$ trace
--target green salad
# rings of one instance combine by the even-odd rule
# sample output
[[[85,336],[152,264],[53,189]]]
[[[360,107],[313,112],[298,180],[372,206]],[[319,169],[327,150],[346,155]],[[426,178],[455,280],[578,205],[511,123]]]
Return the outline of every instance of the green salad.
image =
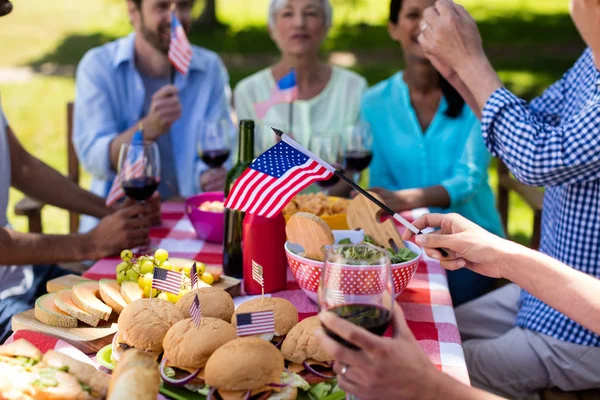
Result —
[[[381,256],[379,249],[367,247],[349,247],[344,249],[341,248],[336,251],[345,258],[356,262],[350,262],[349,265],[377,262]],[[417,257],[416,253],[407,248],[399,248],[397,252],[395,252],[391,249],[387,249],[390,255],[391,264],[397,264],[412,260]],[[365,235],[363,243],[379,246],[371,237]],[[346,244],[353,245],[352,241],[349,238],[341,240],[337,243],[342,245]]]

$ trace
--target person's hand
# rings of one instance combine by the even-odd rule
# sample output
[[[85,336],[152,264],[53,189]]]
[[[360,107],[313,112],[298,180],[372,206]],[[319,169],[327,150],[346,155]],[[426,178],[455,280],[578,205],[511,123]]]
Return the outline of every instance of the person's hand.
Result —
[[[172,85],[166,85],[160,89],[153,95],[148,115],[143,122],[144,136],[145,140],[154,141],[170,130],[171,126],[181,115],[181,106],[178,94],[178,89]]]
[[[421,25],[422,32],[418,38],[422,49],[442,75],[451,71],[456,71],[462,64],[471,63],[480,58],[485,58],[481,37],[475,21],[464,8],[450,0],[437,0],[434,6],[427,8],[423,14]]]
[[[324,350],[334,358],[334,367],[340,387],[345,391],[365,400],[374,399],[430,399],[438,398],[438,381],[443,373],[438,371],[420,347],[407,324],[400,307],[395,303],[393,313],[394,338],[379,337],[356,325],[340,318],[329,312],[321,312],[319,316],[323,325],[346,341],[355,345],[362,350],[353,350],[335,341],[321,330],[316,332]]]
[[[116,254],[125,249],[129,249],[141,246],[145,246],[150,243],[149,230],[151,219],[152,206],[149,204],[133,204],[122,208],[101,220],[96,228],[86,234],[89,258],[93,259],[97,259]]]
[[[392,191],[378,187],[368,189],[381,197],[384,203],[394,211],[399,212],[413,209],[413,203],[409,195],[410,192],[401,190],[397,191]]]
[[[225,183],[227,175],[227,171],[222,167],[217,168],[211,168],[203,172],[200,177],[200,186],[203,192],[223,191],[225,187]]]
[[[147,203],[150,207],[149,215],[148,215],[150,222],[151,226],[158,226],[162,224],[161,209],[161,198],[159,192],[155,192],[151,198],[149,199]]]
[[[450,270],[454,270],[466,267],[480,274],[491,277],[499,278],[503,277],[503,270],[507,263],[506,260],[508,255],[516,251],[519,245],[492,234],[458,214],[427,214],[417,219],[413,224],[419,230],[431,227],[440,229],[432,233],[417,235],[415,239],[416,243],[423,247],[428,256],[438,260],[443,267]],[[403,235],[403,240],[409,240],[415,235],[407,229]],[[437,249],[444,248],[448,252],[448,257],[443,257]]]

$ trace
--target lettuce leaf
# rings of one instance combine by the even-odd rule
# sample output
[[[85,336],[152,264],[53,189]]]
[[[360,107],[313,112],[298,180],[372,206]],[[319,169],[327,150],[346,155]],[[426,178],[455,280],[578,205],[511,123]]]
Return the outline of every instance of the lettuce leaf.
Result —
[[[332,388],[331,384],[327,382],[321,382],[316,385],[312,386],[308,391],[308,394],[311,399],[312,400],[322,400],[328,395]]]

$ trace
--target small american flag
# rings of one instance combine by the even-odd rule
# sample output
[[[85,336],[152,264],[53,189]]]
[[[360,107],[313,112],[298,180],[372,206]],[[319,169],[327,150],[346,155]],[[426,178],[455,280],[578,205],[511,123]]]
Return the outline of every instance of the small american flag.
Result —
[[[194,263],[191,269],[190,268],[190,273],[191,287],[194,288],[198,283],[197,267],[195,261]]]
[[[181,287],[182,277],[181,273],[176,272],[161,268],[155,267],[153,275],[152,288],[159,290],[165,291],[174,294],[179,294]]]
[[[199,298],[197,293],[194,297],[194,301],[192,303],[190,307],[190,314],[196,325],[198,329],[200,327],[202,315],[201,314],[200,303]]]
[[[118,200],[125,196],[125,193],[122,187],[121,174],[117,174],[114,180],[108,195],[105,203],[107,207],[109,207],[116,203]],[[126,176],[136,177],[142,175],[144,171],[144,166],[143,159],[139,158],[133,165],[134,166],[128,165],[124,168],[128,168],[131,170],[126,172]]]
[[[253,280],[257,282],[261,287],[264,286],[263,269],[262,265],[257,264],[253,259],[252,264],[252,276]]]
[[[192,58],[193,52],[183,27],[176,16],[175,11],[172,11],[171,34],[168,56],[171,63],[178,72],[184,75],[187,74]]]
[[[274,315],[274,311],[261,311],[263,312],[245,313],[236,315],[237,327],[237,336],[244,336],[266,334],[274,332],[275,328]]]
[[[277,86],[272,93],[268,100],[254,104],[254,108],[258,118],[262,120],[273,106],[284,103],[291,103],[298,99],[298,87],[297,87],[295,71],[293,70],[283,77],[277,82]]]
[[[225,207],[263,216],[270,218],[282,210],[291,198],[315,181],[329,179],[335,171],[333,167],[326,163],[293,140],[284,134],[282,140],[258,157],[251,165],[236,181],[225,203]]]

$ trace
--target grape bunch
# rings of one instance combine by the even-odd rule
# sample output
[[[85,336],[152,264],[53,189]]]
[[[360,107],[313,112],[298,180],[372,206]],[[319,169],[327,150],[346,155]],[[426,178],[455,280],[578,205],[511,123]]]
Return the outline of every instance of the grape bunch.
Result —
[[[153,256],[149,255],[143,255],[135,259],[131,250],[127,249],[121,252],[121,261],[116,268],[117,281],[120,285],[123,281],[137,281],[138,285],[143,290],[144,298],[157,297],[174,303],[185,294],[191,290],[190,273],[192,264],[181,267],[175,265],[168,259],[169,255],[167,251],[163,249],[157,249]],[[181,292],[177,295],[165,292],[161,292],[152,288],[153,271],[155,267],[183,273]],[[202,263],[198,262],[196,265],[199,278],[204,282],[211,285],[215,282],[215,276],[206,271],[206,266]]]

